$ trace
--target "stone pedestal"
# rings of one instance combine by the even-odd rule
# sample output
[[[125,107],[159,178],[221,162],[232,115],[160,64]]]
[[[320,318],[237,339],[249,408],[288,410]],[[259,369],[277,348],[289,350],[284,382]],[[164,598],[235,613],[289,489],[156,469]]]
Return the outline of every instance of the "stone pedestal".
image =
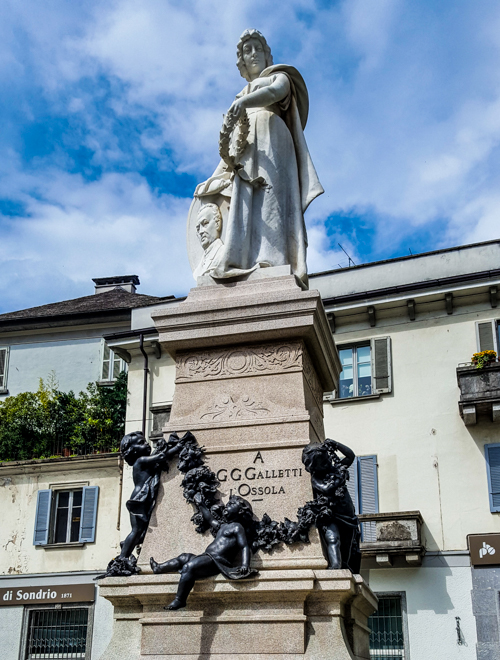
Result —
[[[367,619],[375,607],[376,600],[359,576],[353,576],[350,571],[299,570],[281,571],[265,571],[257,578],[232,583],[220,576],[197,583],[190,597],[188,609],[167,613],[161,607],[174,596],[178,579],[176,575],[147,575],[130,578],[108,578],[101,587],[101,594],[113,603],[115,610],[115,623],[113,640],[101,660],[135,660],[141,658],[152,660],[290,660],[360,660],[369,658]]]
[[[292,275],[246,282],[193,288],[185,301],[176,308],[159,312],[155,318],[161,345],[176,359],[176,385],[170,421],[163,433],[192,431],[200,444],[206,448],[207,465],[218,475],[224,500],[233,493],[247,498],[259,518],[266,513],[274,520],[295,519],[298,508],[312,498],[310,479],[301,462],[302,449],[311,442],[324,440],[323,411],[323,391],[332,391],[338,380],[340,364],[318,291],[301,291]],[[190,520],[194,508],[185,502],[180,485],[183,475],[173,471],[163,476],[163,487],[141,555],[141,569],[148,570],[149,556],[161,561],[187,551],[201,554],[207,545],[207,537],[196,533]],[[255,568],[326,568],[316,530],[312,529],[311,544],[277,548],[270,556],[260,552],[252,558]]]
[[[302,291],[292,275],[193,288],[186,300],[174,308],[159,311],[154,318],[162,347],[176,359],[176,385],[171,416],[164,433],[192,431],[206,451],[206,463],[218,476],[224,501],[233,493],[246,498],[259,518],[266,513],[274,520],[296,519],[297,509],[313,498],[310,479],[301,462],[302,449],[311,442],[324,441],[323,393],[337,387],[340,363],[318,291]],[[162,562],[183,552],[203,553],[211,538],[196,533],[190,519],[195,509],[182,498],[181,476],[175,468],[163,475],[157,505],[140,555],[141,577],[105,579],[102,594],[115,604],[116,632],[104,660],[147,658],[158,660],[170,658],[241,658],[338,660],[369,657],[366,621],[376,601],[362,579],[346,571],[327,571],[316,528],[311,530],[309,544],[280,545],[270,555],[260,551],[251,560],[259,575],[253,579],[230,581],[221,576],[198,582],[185,610],[168,613],[161,608],[171,600],[178,580],[178,575],[148,575],[150,556]]]

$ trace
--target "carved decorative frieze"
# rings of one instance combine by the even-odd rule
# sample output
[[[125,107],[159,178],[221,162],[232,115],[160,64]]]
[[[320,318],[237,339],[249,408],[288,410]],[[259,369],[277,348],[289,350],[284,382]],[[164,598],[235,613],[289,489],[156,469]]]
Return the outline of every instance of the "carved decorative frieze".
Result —
[[[288,342],[246,347],[234,347],[227,349],[217,349],[194,353],[178,354],[176,362],[176,384],[188,381],[200,381],[268,373],[280,373],[289,371],[300,370],[302,366],[303,346],[301,342]]]
[[[259,418],[264,417],[270,414],[270,410],[261,402],[256,401],[248,395],[242,395],[239,399],[235,400],[232,396],[226,395],[221,395],[217,401],[209,406],[206,412],[201,414],[200,419],[204,421],[228,421]]]

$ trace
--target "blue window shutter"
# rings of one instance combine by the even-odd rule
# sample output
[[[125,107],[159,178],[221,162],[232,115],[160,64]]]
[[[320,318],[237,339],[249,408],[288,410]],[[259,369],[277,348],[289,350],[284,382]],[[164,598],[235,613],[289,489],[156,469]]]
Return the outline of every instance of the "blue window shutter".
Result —
[[[491,512],[500,512],[500,444],[496,443],[494,444],[485,445],[485,456],[487,465],[488,485],[489,489],[490,509]]]
[[[379,509],[378,496],[377,465],[377,458],[375,455],[358,457],[359,464],[360,500],[360,505],[359,509],[361,514],[373,513],[377,513]],[[362,531],[363,541],[368,542],[376,540],[375,522],[367,522],[362,524]]]
[[[359,512],[359,507],[358,484],[358,460],[357,456],[351,466],[348,468],[349,474],[349,479],[347,482],[347,488],[353,502],[355,509],[357,515]]]
[[[48,489],[43,489],[38,491],[37,496],[37,500],[35,520],[34,538],[33,543],[35,545],[47,545],[49,541],[49,532],[51,512],[52,496],[52,490]]]
[[[79,542],[95,542],[95,533],[98,497],[99,488],[97,486],[83,487],[82,504],[79,538]]]

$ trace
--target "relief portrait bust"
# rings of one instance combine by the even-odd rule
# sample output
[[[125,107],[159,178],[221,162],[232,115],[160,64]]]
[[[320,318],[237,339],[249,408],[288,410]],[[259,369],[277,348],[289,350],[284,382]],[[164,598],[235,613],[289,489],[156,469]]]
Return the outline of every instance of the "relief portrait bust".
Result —
[[[222,230],[222,216],[219,207],[215,204],[209,203],[202,206],[197,215],[196,224],[196,231],[200,244],[204,251],[203,257],[192,274],[197,278],[211,273],[219,264],[222,253],[223,243],[220,238]]]

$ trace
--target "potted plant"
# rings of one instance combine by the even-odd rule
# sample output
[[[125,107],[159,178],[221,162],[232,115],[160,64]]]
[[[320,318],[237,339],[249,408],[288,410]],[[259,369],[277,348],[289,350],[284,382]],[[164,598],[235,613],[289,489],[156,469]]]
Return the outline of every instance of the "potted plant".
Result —
[[[481,369],[496,361],[497,355],[495,351],[491,350],[486,350],[473,354],[471,361],[475,365],[477,369]]]

